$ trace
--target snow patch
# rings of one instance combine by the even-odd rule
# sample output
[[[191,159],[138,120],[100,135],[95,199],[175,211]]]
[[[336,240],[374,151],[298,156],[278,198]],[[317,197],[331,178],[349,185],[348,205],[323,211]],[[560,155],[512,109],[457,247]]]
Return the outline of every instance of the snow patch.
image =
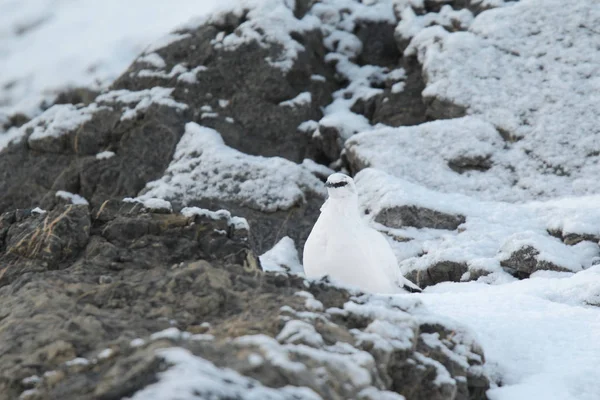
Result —
[[[183,399],[202,398],[248,398],[278,400],[292,400],[300,398],[308,400],[321,400],[320,396],[310,389],[302,387],[287,386],[276,389],[263,386],[259,381],[241,375],[233,370],[218,368],[212,363],[202,358],[195,356],[186,349],[176,347],[158,350],[156,354],[172,366],[164,372],[160,373],[158,382],[150,385],[135,393],[131,400],[172,398],[176,396]]]
[[[294,240],[287,236],[285,236],[271,249],[259,257],[262,269],[265,271],[276,272],[287,272],[295,274],[303,274],[304,272],[303,267],[300,262]]]
[[[109,159],[115,156],[116,155],[114,152],[110,151],[104,151],[96,154],[96,159],[99,160],[104,160]]]
[[[152,198],[177,199],[184,204],[200,198],[232,201],[263,211],[284,210],[304,201],[306,191],[324,196],[324,185],[308,171],[296,164],[282,158],[276,157],[271,158],[247,155],[225,145],[220,134],[211,128],[203,127],[195,123],[187,123],[185,132],[176,149],[173,160],[162,178],[148,184],[140,199]]]
[[[400,263],[401,271],[405,274],[413,270],[425,269],[441,261],[451,261],[465,264],[469,270],[503,273],[499,263],[510,253],[528,244],[539,250],[538,259],[545,260],[565,269],[575,272],[591,266],[593,259],[599,255],[598,245],[585,245],[569,246],[549,234],[550,228],[565,225],[564,221],[571,221],[570,226],[583,226],[588,233],[600,236],[600,225],[593,226],[595,221],[600,221],[600,209],[595,205],[600,203],[600,195],[588,197],[586,201],[564,199],[559,202],[535,202],[518,205],[509,203],[483,201],[459,194],[442,194],[374,169],[368,168],[358,173],[355,179],[362,208],[370,210],[370,215],[373,219],[383,210],[401,206],[414,206],[449,214],[466,216],[466,221],[455,231],[423,228],[417,229],[409,226],[396,229],[381,227],[389,236],[405,238],[409,241],[391,241]]]
[[[140,91],[116,90],[97,96],[96,101],[100,103],[108,103],[135,104],[135,107],[126,108],[121,117],[121,120],[133,119],[141,112],[149,108],[152,104],[156,104],[173,108],[182,111],[188,108],[186,104],[175,101],[171,96],[174,88],[165,88],[156,86],[150,89],[145,89]]]
[[[290,107],[295,108],[293,107],[301,106],[312,103],[312,94],[309,92],[303,92],[299,94],[294,98],[286,101],[284,101],[279,103],[279,106]]]
[[[57,197],[66,200],[72,204],[77,205],[89,205],[89,203],[85,198],[80,195],[60,190],[56,192],[55,197]]]

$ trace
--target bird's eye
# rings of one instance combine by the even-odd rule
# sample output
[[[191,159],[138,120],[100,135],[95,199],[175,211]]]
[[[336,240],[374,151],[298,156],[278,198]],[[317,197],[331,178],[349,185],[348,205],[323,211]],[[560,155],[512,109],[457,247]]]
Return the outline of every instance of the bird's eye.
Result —
[[[346,186],[348,183],[349,182],[342,181],[340,182],[326,182],[326,186],[332,188],[338,188]]]

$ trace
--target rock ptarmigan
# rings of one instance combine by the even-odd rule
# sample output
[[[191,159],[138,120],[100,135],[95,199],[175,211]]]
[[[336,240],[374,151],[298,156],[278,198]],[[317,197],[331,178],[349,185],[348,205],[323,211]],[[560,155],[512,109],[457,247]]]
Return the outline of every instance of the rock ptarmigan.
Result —
[[[326,183],[329,196],[321,209],[321,213],[305,244],[303,254],[304,270],[307,277],[315,278],[328,275],[335,280],[374,293],[388,293],[417,292],[421,290],[401,275],[397,264],[397,260],[389,244],[382,234],[368,225],[359,213],[357,190],[353,179],[345,174],[336,173],[329,176]]]

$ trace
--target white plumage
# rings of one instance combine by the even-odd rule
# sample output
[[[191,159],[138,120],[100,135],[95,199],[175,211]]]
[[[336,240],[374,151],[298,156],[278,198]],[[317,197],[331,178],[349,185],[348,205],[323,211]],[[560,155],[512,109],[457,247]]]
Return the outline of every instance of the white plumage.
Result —
[[[407,291],[421,291],[418,287],[401,275],[397,265],[397,260],[387,240],[377,231],[369,226],[359,213],[357,192],[353,179],[346,175],[338,173],[329,176],[326,185],[330,196],[321,208],[321,213],[304,246],[303,259],[306,276],[314,278],[328,275],[335,280],[375,293],[397,293]]]

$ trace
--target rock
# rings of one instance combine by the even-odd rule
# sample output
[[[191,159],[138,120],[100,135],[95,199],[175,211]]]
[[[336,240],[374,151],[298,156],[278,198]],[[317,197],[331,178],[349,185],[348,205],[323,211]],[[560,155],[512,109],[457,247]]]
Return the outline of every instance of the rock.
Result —
[[[53,266],[69,258],[76,257],[87,244],[90,232],[90,219],[87,206],[67,205],[55,209],[48,213],[40,214],[34,214],[10,225],[5,235],[6,246],[5,255],[0,257],[4,262],[8,262],[16,257],[45,261]]]
[[[5,130],[8,130],[9,128],[16,127],[18,128],[26,123],[31,119],[24,114],[20,113],[16,113],[8,117],[4,122],[1,127]]]
[[[534,247],[529,245],[525,245],[511,253],[505,258],[500,261],[502,268],[507,272],[520,279],[528,278],[533,272],[540,270],[546,270],[564,272],[573,272],[570,269],[557,265],[552,262],[537,258],[540,252]]]
[[[434,263],[424,270],[420,269],[414,269],[404,276],[422,288],[444,282],[460,282],[464,274],[469,270],[465,263],[461,263],[450,261],[439,261],[441,262]],[[478,278],[476,273],[470,280],[474,280]]]
[[[55,104],[83,104],[88,105],[92,103],[97,96],[98,96],[99,92],[83,87],[78,88],[73,88],[59,93],[54,101]]]
[[[487,171],[492,167],[492,163],[489,156],[487,157],[478,156],[472,157],[466,157],[462,156],[448,161],[448,166],[454,171],[461,174],[468,171]]]
[[[421,69],[417,62],[409,58],[402,60],[401,64],[407,76],[401,81],[403,87],[401,91],[395,91],[392,86],[398,82],[393,81],[386,83],[383,92],[366,100],[359,99],[352,107],[352,111],[363,115],[369,119],[372,124],[383,124],[396,127],[401,126],[410,126],[419,124],[429,120],[426,107],[421,94],[425,87],[421,73]]]
[[[333,125],[328,125],[321,123],[318,128],[318,134],[312,138],[315,146],[319,151],[320,155],[324,156],[328,163],[335,161],[339,158],[343,148],[344,142],[340,128]]]
[[[392,67],[396,66],[401,56],[396,44],[394,37],[395,23],[359,21],[354,32],[363,44],[362,50],[357,60],[360,65],[376,65]]]
[[[463,215],[455,215],[444,213],[440,211],[417,206],[402,205],[383,209],[375,216],[375,221],[392,228],[399,228],[408,226],[412,227],[455,230],[467,220]]]
[[[548,233],[553,236],[559,239],[567,245],[571,246],[575,245],[584,241],[589,241],[597,243],[600,242],[600,237],[596,235],[591,234],[577,233],[573,232],[565,233],[560,230],[549,230]],[[1,232],[0,235],[1,238]]]
[[[46,221],[50,224],[63,214],[65,220],[72,221],[70,214],[80,212],[90,221],[88,237],[80,250],[63,259],[56,259],[58,269],[41,269],[12,277],[4,282],[21,290],[0,290],[0,350],[4,355],[1,367],[0,398],[13,398],[26,389],[20,381],[31,375],[45,376],[35,388],[42,398],[119,398],[129,396],[158,379],[156,373],[170,369],[156,351],[176,344],[215,364],[217,368],[229,367],[270,387],[301,384],[328,398],[346,398],[356,391],[394,391],[426,399],[432,392],[441,399],[467,399],[472,390],[450,385],[444,389],[431,384],[439,373],[466,377],[467,369],[455,366],[450,359],[466,356],[464,347],[477,354],[475,344],[438,329],[440,337],[448,338],[447,349],[436,352],[428,341],[417,340],[426,328],[413,312],[428,313],[417,304],[389,303],[392,299],[364,296],[350,301],[350,293],[321,282],[306,283],[299,277],[262,273],[242,231],[225,230],[234,217],[211,218],[196,214],[152,213],[140,203],[109,201],[89,213],[87,207],[61,205],[43,215],[12,212],[5,218],[10,223],[8,244],[13,245],[12,232],[33,232]],[[303,372],[269,363],[271,353],[306,366]],[[80,231],[80,225],[69,223],[57,230],[58,241]],[[130,341],[166,329],[147,346],[132,347]],[[466,379],[467,385],[487,387],[487,381],[480,373]],[[386,324],[393,324],[403,333],[397,338],[387,337]],[[480,365],[483,360],[468,355],[463,365]],[[408,341],[410,347],[381,345],[395,340]],[[357,373],[372,376],[367,380],[353,381],[356,367]],[[250,354],[259,354],[262,361],[244,362]],[[430,356],[447,366],[431,368]],[[110,357],[99,357],[101,350],[112,348]],[[187,331],[195,331],[200,336],[194,341]],[[452,343],[462,346],[459,354],[454,351]],[[23,261],[16,260],[10,268],[18,268]],[[415,375],[414,382],[403,379]]]
[[[324,50],[320,32],[314,31],[295,34],[293,39],[302,44],[305,48],[289,71],[285,72],[267,62],[267,57],[278,58],[276,46],[264,48],[253,42],[240,46],[233,52],[214,44],[218,35],[233,30],[235,26],[206,24],[194,29],[179,32],[190,36],[155,52],[164,60],[165,66],[160,70],[171,71],[178,65],[186,64],[192,68],[201,66],[201,71],[194,74],[191,81],[157,76],[156,70],[147,77],[148,64],[137,62],[114,84],[114,88],[133,90],[157,86],[175,86],[175,99],[186,103],[193,111],[192,120],[219,131],[227,145],[248,154],[255,155],[284,157],[297,162],[302,161],[310,150],[309,137],[297,133],[297,126],[307,120],[319,120],[322,115],[320,108],[331,102],[331,92],[336,88],[330,83],[311,80],[311,76],[318,74],[332,78],[333,72],[323,61]],[[311,102],[302,105],[287,107],[279,104],[298,96],[301,92],[298,88],[311,94]],[[234,20],[233,15],[223,20]]]
[[[86,206],[60,205],[44,214],[14,212],[5,214],[2,219],[9,224],[6,236],[6,250],[0,253],[3,266],[0,293],[0,350],[4,354],[0,373],[7,379],[0,380],[0,398],[17,398],[20,379],[52,370],[77,357],[91,358],[123,337],[131,339],[168,327],[171,319],[190,325],[202,323],[201,315],[219,315],[226,298],[220,289],[225,281],[237,282],[234,271],[247,271],[248,277],[260,272],[257,258],[249,249],[247,237],[239,230],[222,231],[218,221],[198,220],[180,215],[148,212],[138,203],[110,201],[90,214]],[[217,269],[205,261],[180,267],[180,263],[199,259],[229,265],[229,269]],[[65,372],[68,376],[88,372],[69,367]],[[186,287],[193,283],[199,286],[192,290]],[[231,303],[236,310],[243,302]],[[72,399],[78,396],[65,391]],[[32,371],[30,365],[38,366]]]

